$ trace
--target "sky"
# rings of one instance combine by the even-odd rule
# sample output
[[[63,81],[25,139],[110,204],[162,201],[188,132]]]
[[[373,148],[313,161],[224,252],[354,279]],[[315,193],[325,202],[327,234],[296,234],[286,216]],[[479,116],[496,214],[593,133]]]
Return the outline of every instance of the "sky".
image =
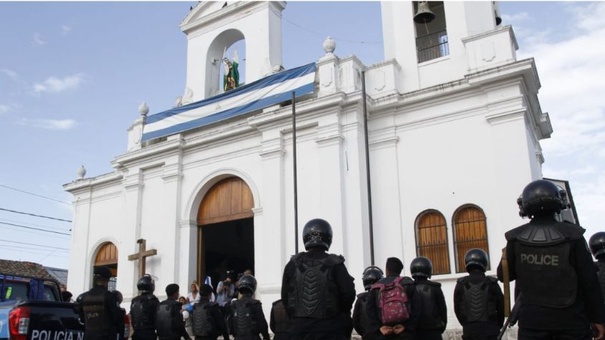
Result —
[[[148,104],[151,114],[170,109],[185,88],[186,36],[179,30],[179,24],[197,2],[0,2],[0,154],[2,161],[0,176],[0,259],[31,261],[58,268],[68,268],[72,211],[70,194],[64,191],[63,185],[76,179],[78,170],[82,165],[87,169],[86,177],[93,177],[112,172],[111,160],[127,151],[127,128],[139,117],[138,108],[143,100]],[[581,225],[587,229],[586,238],[605,228],[600,219],[605,201],[605,99],[605,2],[499,2],[504,25],[512,25],[519,45],[518,60],[534,57],[542,87],[538,96],[543,112],[549,113],[554,131],[551,138],[541,141],[544,156],[543,177],[569,180]],[[286,69],[317,61],[324,53],[321,45],[328,35],[336,41],[335,54],[342,57],[354,54],[367,66],[384,60],[379,2],[295,2],[288,2],[282,18],[283,62]]]

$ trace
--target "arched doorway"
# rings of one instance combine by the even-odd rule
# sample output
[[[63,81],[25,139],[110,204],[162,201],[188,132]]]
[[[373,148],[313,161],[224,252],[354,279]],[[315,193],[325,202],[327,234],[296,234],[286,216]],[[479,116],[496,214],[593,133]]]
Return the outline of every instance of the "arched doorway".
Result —
[[[198,230],[198,282],[203,282],[206,275],[210,276],[215,289],[219,281],[224,279],[224,275],[227,270],[232,270],[237,274],[249,269],[254,273],[254,247],[253,198],[250,189],[242,179],[237,177],[230,177],[220,181],[213,186],[204,197],[200,205],[197,218]]]
[[[95,259],[93,267],[93,272],[95,267],[104,266],[109,267],[112,273],[112,277],[109,283],[109,289],[111,290],[115,289],[118,266],[118,251],[116,246],[111,242],[105,242],[99,246]]]

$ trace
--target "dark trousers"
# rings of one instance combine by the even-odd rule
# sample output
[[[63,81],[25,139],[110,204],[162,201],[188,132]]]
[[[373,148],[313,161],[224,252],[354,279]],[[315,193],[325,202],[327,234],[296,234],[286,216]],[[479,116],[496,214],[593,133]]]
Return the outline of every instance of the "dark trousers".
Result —
[[[152,330],[142,330],[134,331],[132,338],[134,340],[156,340],[157,336],[155,330],[151,329]]]
[[[443,339],[442,334],[442,332],[438,330],[416,330],[416,339],[429,340],[441,340]]]
[[[346,339],[345,335],[341,332],[335,333],[313,332],[306,333],[292,333],[290,339],[293,340],[344,340]]]
[[[518,340],[592,340],[592,333],[589,327],[585,329],[573,330],[536,330],[524,328],[519,328],[518,335]]]
[[[463,335],[462,338],[464,340],[497,340],[497,336],[496,335],[492,336],[476,336],[470,335],[472,336],[467,335]]]

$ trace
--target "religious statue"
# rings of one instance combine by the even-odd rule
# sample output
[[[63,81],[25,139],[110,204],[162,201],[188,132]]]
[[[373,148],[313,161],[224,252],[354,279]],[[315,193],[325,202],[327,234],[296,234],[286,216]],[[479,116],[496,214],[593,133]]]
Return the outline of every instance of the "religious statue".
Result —
[[[226,57],[223,58],[223,62],[225,65],[224,69],[223,84],[224,90],[225,92],[236,88],[239,86],[239,76],[238,65],[239,67],[237,52],[234,52],[233,58],[234,59],[230,60]]]

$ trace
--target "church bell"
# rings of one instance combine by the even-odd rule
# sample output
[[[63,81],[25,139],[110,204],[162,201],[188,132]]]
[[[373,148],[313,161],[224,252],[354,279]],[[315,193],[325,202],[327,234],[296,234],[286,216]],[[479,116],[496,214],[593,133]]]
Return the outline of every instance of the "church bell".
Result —
[[[417,11],[413,19],[416,23],[428,23],[434,20],[435,18],[435,14],[431,11],[429,7],[429,3],[426,1],[419,1],[418,4]]]

